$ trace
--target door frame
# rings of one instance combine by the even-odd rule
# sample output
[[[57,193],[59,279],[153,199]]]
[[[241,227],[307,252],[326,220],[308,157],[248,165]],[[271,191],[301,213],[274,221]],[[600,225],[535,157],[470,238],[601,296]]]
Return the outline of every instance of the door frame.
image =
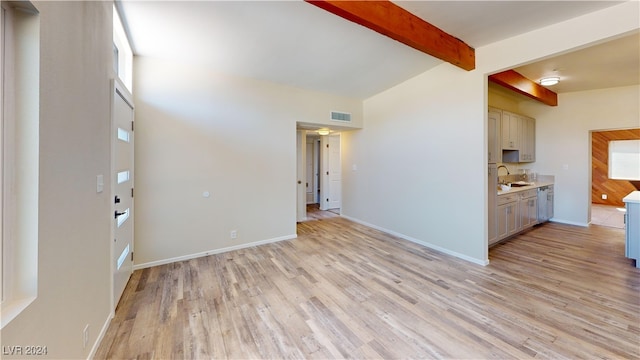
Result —
[[[310,130],[296,128],[296,222],[307,221],[306,200],[306,191],[305,182],[310,179],[306,179],[306,150],[307,134]],[[340,145],[340,167],[342,170],[342,136],[341,132],[335,132],[328,135],[320,135],[318,140],[314,140],[314,151],[317,150],[317,156],[314,156],[314,164],[317,160],[317,164],[319,173],[316,180],[318,181],[317,185],[319,190],[317,201],[321,210],[328,210],[327,206],[326,197],[329,193],[328,176],[324,175],[329,169],[329,152],[326,145],[329,143],[329,137],[338,137]],[[340,185],[342,191],[342,181]],[[340,209],[343,207],[341,203]]]
[[[320,136],[311,134],[307,131],[307,146],[311,145],[312,149],[311,153],[312,157],[312,162],[311,166],[312,170],[311,178],[307,177],[306,181],[311,189],[313,196],[312,202],[307,204],[319,204],[320,198],[320,185]],[[306,162],[304,166],[308,169],[310,163]],[[309,156],[309,149],[307,149],[307,160]],[[309,192],[307,190],[307,195]]]

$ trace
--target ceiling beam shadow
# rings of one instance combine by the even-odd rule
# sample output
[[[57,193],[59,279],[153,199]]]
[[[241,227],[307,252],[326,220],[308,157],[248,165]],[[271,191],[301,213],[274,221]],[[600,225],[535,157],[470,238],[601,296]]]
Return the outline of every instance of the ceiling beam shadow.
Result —
[[[343,18],[368,28],[436,58],[448,62],[465,70],[475,70],[475,50],[461,40],[447,33],[387,0],[381,1],[310,0],[305,1]]]
[[[523,95],[543,103],[550,106],[557,106],[558,104],[557,94],[554,92],[525,77],[519,73],[513,70],[508,70],[503,72],[495,74],[489,76],[489,81],[497,84]]]

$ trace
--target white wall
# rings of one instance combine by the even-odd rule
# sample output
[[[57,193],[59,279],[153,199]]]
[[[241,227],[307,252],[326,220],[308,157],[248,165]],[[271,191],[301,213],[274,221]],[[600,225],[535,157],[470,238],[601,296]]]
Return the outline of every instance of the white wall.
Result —
[[[473,151],[484,147],[484,118],[483,77],[477,72],[468,73],[448,64],[444,64],[426,73],[365,101],[365,127],[361,131],[345,133],[343,157],[343,203],[342,214],[358,221],[391,231],[469,259],[483,263],[485,250],[472,241],[482,240],[485,185],[474,176],[483,172],[486,166],[484,161],[485,151]],[[354,164],[358,171],[352,171]]]
[[[352,112],[354,127],[362,125],[362,102],[260,81],[223,75],[210,69],[137,56],[134,62],[134,79],[136,114],[136,179],[135,262],[137,268],[256,243],[296,237],[296,122],[330,124],[329,115],[331,109]],[[237,239],[230,239],[230,230],[237,230]],[[210,198],[203,197],[203,192],[210,192]]]
[[[38,280],[37,299],[2,330],[2,346],[42,345],[48,347],[48,355],[38,358],[86,358],[110,313],[110,279],[109,254],[110,248],[111,200],[109,192],[96,193],[96,175],[105,173],[105,188],[109,188],[110,152],[110,82],[112,49],[111,36],[111,22],[112,4],[108,2],[38,2],[36,6],[40,12],[40,130]],[[82,331],[89,324],[89,347],[82,349]]]
[[[557,107],[550,107],[527,101],[520,103],[520,112],[536,118],[536,151],[537,161],[529,166],[538,173],[555,175],[555,221],[586,226],[589,221],[588,211],[591,200],[591,146],[590,130],[607,130],[640,127],[640,86],[624,87],[560,94]]]
[[[476,49],[476,71],[466,72],[445,64],[371,98],[364,102],[365,120],[364,129],[346,136],[343,185],[343,214],[359,221],[373,225],[478,263],[486,263],[488,259],[487,242],[487,180],[486,137],[487,75],[548,56],[585,46],[636,30],[639,26],[637,1],[623,4],[508,39]],[[358,171],[351,171],[353,163],[357,165]]]

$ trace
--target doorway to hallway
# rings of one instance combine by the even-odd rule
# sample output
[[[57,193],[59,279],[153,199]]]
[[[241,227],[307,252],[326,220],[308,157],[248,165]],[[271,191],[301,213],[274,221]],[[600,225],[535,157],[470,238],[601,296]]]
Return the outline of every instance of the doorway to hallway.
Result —
[[[297,129],[297,146],[297,215],[295,219],[299,222],[307,220],[307,204],[318,204],[319,210],[330,211],[339,216],[342,202],[341,142],[340,133],[331,133],[327,135],[319,135],[317,132]]]

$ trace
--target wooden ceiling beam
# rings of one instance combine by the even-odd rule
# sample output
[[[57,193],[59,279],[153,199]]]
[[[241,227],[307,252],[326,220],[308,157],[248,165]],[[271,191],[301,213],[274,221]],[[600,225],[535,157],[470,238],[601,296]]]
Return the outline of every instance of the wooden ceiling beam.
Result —
[[[304,0],[307,2],[350,21],[366,27],[425,53],[466,70],[475,70],[475,50],[461,40],[447,33],[407,11],[388,0],[380,1],[375,0],[361,1],[329,0]]]
[[[557,106],[558,104],[557,94],[554,92],[525,77],[519,73],[513,70],[508,70],[503,72],[495,74],[489,76],[489,81],[526,96],[550,106]]]

